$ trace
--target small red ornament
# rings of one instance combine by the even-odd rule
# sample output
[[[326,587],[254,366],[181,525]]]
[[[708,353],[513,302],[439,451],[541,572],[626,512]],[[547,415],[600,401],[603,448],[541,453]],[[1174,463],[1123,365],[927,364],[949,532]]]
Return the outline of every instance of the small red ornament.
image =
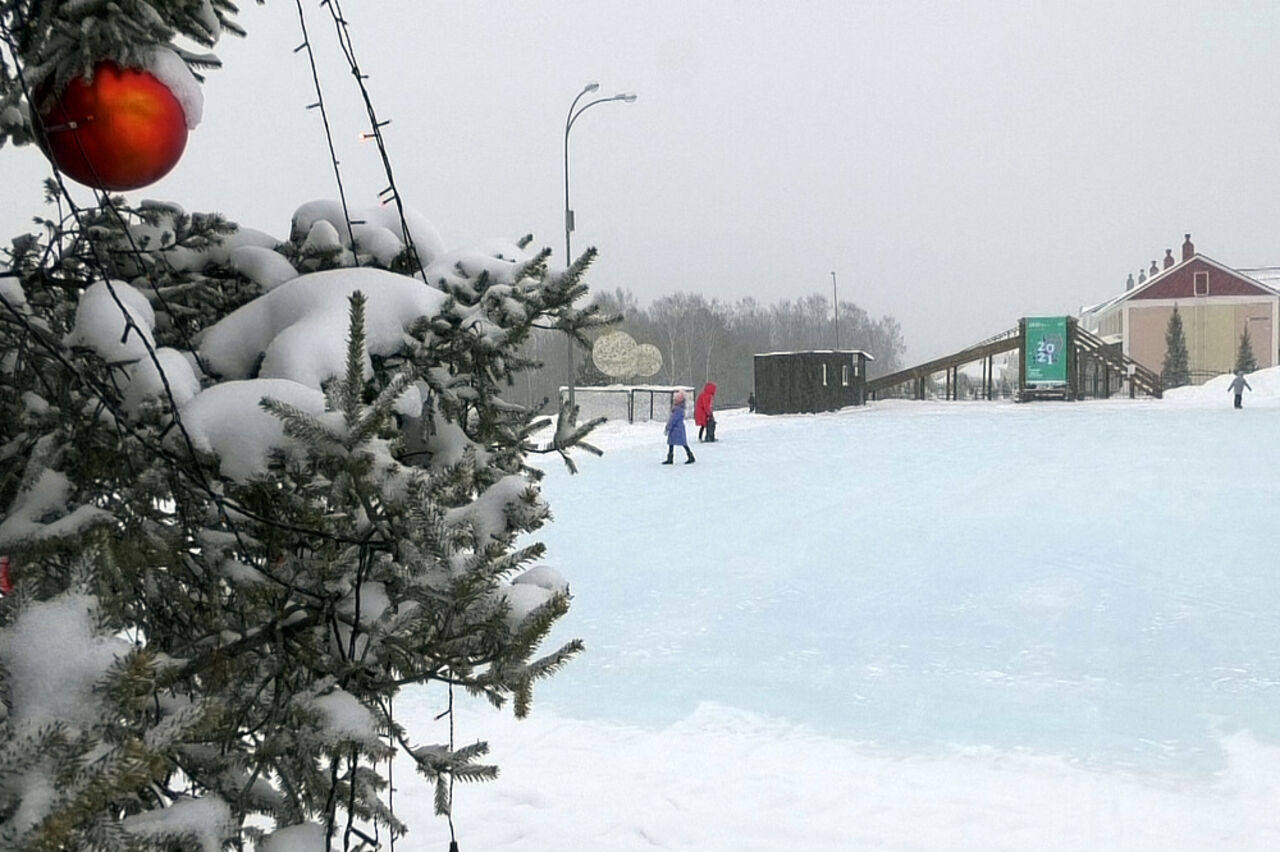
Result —
[[[36,89],[33,122],[38,145],[61,172],[84,185],[111,191],[133,190],[153,183],[169,172],[182,156],[188,133],[186,117],[181,104],[167,86],[148,71],[123,68],[111,61],[98,62],[90,82],[81,77],[71,79],[60,99],[53,96],[51,84],[42,84]]]

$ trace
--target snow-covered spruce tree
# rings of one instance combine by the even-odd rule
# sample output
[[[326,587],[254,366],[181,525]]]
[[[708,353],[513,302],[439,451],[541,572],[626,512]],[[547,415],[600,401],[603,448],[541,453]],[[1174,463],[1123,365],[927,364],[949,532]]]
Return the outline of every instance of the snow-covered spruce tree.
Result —
[[[534,446],[537,413],[503,399],[514,375],[532,365],[517,350],[535,325],[580,335],[599,318],[574,306],[591,253],[554,275],[525,242],[495,251],[446,253],[431,227],[414,215],[382,208],[349,217],[336,202],[301,207],[285,240],[161,203],[127,209],[119,198],[83,210],[51,182],[61,213],[13,243],[0,276],[0,554],[12,559],[17,589],[0,603],[0,849],[215,849],[271,839],[308,848],[361,848],[406,828],[386,806],[378,761],[403,749],[437,785],[437,809],[449,811],[453,779],[490,778],[482,743],[455,750],[424,720],[396,720],[391,704],[402,685],[436,681],[528,712],[531,686],[579,650],[574,641],[538,658],[539,642],[568,603],[567,583],[538,561],[542,546],[518,540],[547,519],[527,454],[591,448],[567,411],[549,447]],[[54,91],[105,61],[150,68],[166,50],[193,69],[216,66],[217,58],[177,48],[175,38],[211,47],[222,32],[240,33],[227,0],[161,3],[138,0],[0,0],[0,143],[32,141],[27,100],[43,83]],[[199,90],[179,80],[185,110]]]
[[[14,242],[0,287],[0,550],[14,561],[18,592],[0,602],[0,686],[6,712],[0,723],[0,848],[212,848],[261,836],[245,819],[266,814],[278,829],[309,832],[350,849],[407,828],[387,809],[378,761],[403,748],[438,785],[437,807],[449,810],[451,780],[492,777],[494,768],[475,764],[485,748],[417,743],[413,721],[394,718],[393,698],[405,684],[441,682],[528,712],[531,686],[579,650],[575,641],[538,658],[539,642],[568,605],[567,584],[539,560],[542,545],[517,542],[548,518],[526,456],[578,447],[589,428],[566,416],[549,446],[534,446],[534,432],[549,421],[501,396],[525,364],[515,353],[536,322],[576,332],[599,321],[574,307],[591,252],[560,274],[519,244],[488,252],[444,252],[429,224],[382,207],[365,213],[362,238],[342,240],[339,205],[321,202],[300,208],[287,241],[164,205],[89,211]],[[411,232],[423,269],[414,276],[392,271],[416,264],[396,233]]]
[[[1177,305],[1175,304],[1166,328],[1166,352],[1161,373],[1163,387],[1168,388],[1180,387],[1190,383],[1189,357],[1183,324]]]
[[[1254,372],[1258,369],[1256,357],[1254,353],[1247,324],[1241,334],[1233,371],[1242,371],[1248,373]]]

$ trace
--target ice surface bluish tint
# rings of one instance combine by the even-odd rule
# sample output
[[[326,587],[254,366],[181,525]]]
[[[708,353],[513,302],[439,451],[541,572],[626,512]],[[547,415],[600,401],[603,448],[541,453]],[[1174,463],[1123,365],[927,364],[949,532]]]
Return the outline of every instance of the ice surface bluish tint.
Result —
[[[589,652],[539,692],[545,704],[574,717],[655,725],[686,718],[704,699],[786,719],[815,730],[903,753],[931,753],[959,746],[1029,749],[1088,765],[1197,773],[1222,767],[1221,735],[1244,729],[1266,744],[1280,742],[1280,590],[1272,532],[1279,527],[1280,447],[1272,438],[1275,409],[1259,405],[1234,413],[1224,392],[1195,405],[1164,402],[1011,405],[886,403],[834,415],[770,418],[723,412],[720,443],[700,446],[699,466],[674,471],[659,466],[663,438],[657,427],[617,427],[605,458],[574,479],[548,464],[547,496],[557,519],[542,535],[556,563],[573,566],[574,606],[559,631],[586,639]]]

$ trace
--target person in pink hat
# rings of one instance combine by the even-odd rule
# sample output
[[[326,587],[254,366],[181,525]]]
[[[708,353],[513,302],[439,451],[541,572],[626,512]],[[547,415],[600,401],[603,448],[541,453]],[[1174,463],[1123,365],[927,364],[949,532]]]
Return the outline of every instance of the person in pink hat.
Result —
[[[688,445],[687,441],[684,421],[686,396],[682,391],[676,391],[673,396],[671,412],[665,427],[668,445],[667,459],[661,464],[673,464],[673,455],[675,446],[682,446],[687,456],[685,464],[691,464],[695,462],[695,458]]]

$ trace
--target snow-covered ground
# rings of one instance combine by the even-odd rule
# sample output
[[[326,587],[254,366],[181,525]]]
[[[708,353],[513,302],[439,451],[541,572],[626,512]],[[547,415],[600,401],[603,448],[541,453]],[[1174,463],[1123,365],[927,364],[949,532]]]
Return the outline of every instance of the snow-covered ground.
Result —
[[[722,412],[716,445],[693,444],[697,464],[664,467],[660,424],[608,424],[597,433],[603,459],[585,458],[576,478],[548,460],[545,492],[557,517],[541,536],[576,597],[553,639],[580,636],[588,652],[537,692],[532,718],[523,721],[461,699],[455,717],[457,743],[487,738],[503,774],[496,783],[458,787],[454,821],[461,850],[1264,849],[1280,848],[1280,586],[1275,533],[1280,527],[1280,369],[1254,373],[1243,411],[1232,410],[1225,377],[1159,401],[1010,404],[886,402],[826,415],[775,417]],[[397,770],[397,808],[415,828],[399,849],[447,849],[448,827],[430,815],[430,792],[405,766]],[[412,692],[397,707],[420,737],[442,732],[446,697],[437,689]]]

